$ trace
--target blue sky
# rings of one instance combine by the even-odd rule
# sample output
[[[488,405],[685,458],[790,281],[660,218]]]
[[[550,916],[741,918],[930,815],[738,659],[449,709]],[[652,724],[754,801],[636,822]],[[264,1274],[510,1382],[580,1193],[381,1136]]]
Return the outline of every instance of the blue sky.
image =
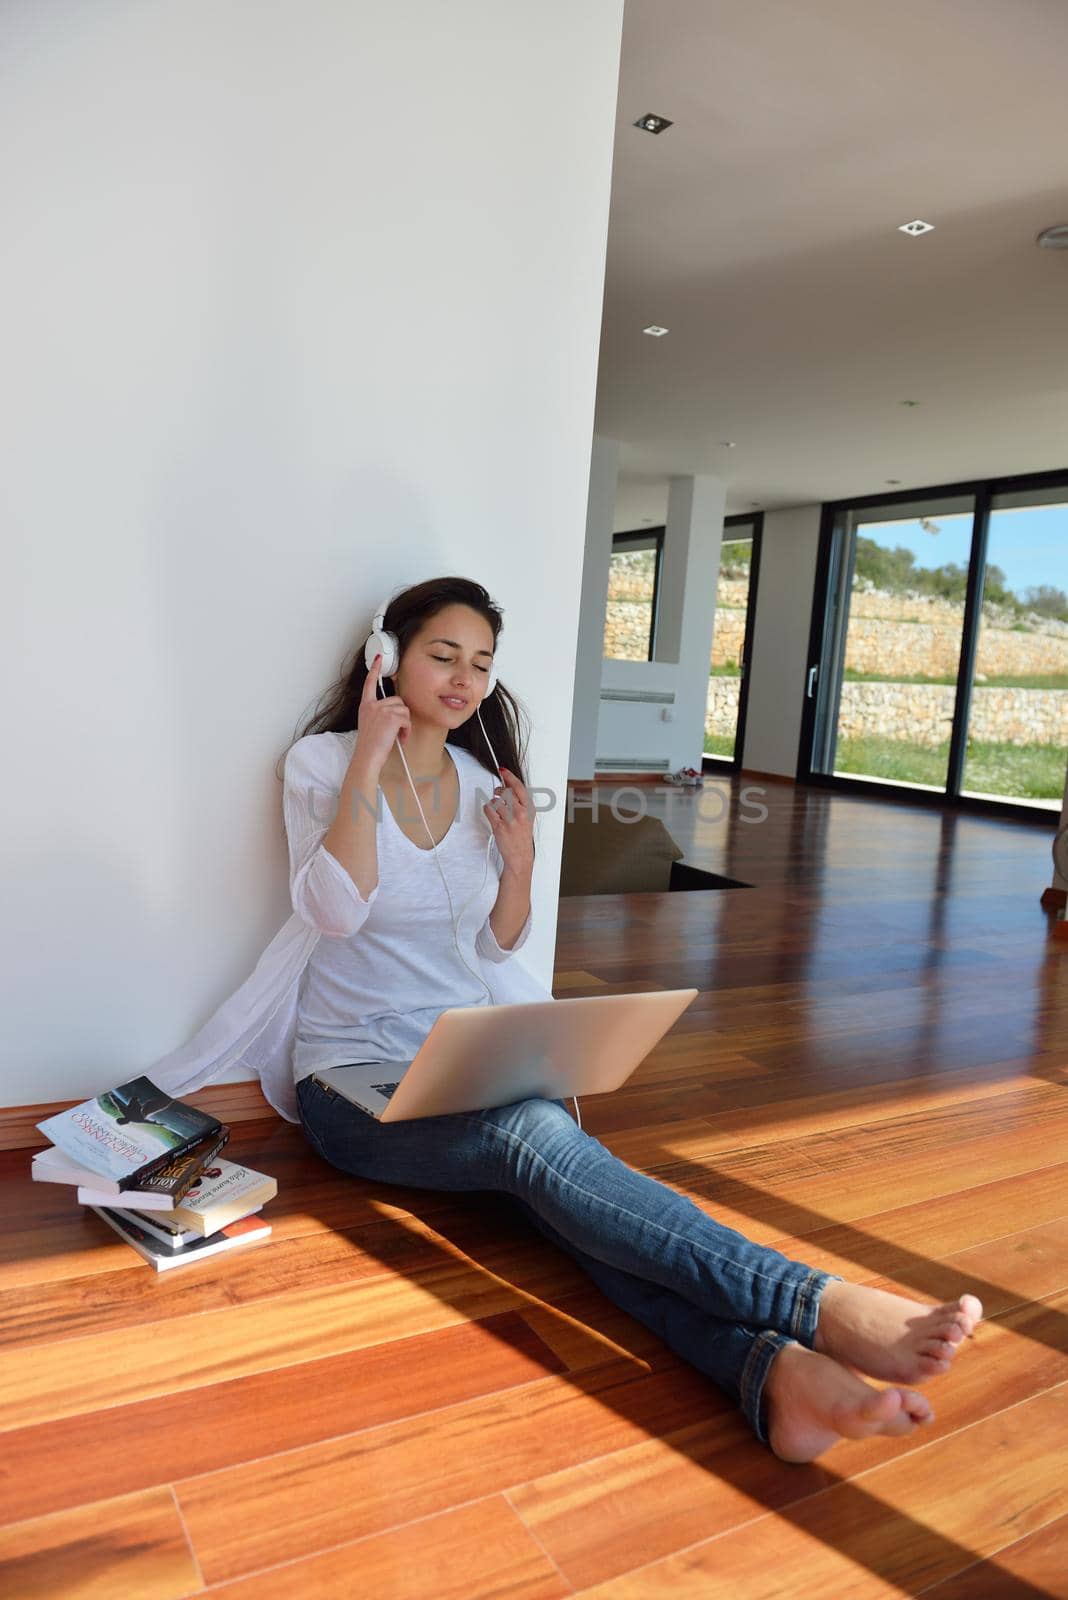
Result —
[[[1029,587],[1047,584],[1068,592],[1068,504],[997,511],[992,512],[987,559],[1005,571],[1007,586],[1019,595]],[[912,551],[918,566],[935,567],[951,562],[967,565],[970,550],[971,516],[933,516],[932,521],[942,530],[934,536],[920,527],[918,520],[861,526],[859,531],[886,547],[903,546]]]

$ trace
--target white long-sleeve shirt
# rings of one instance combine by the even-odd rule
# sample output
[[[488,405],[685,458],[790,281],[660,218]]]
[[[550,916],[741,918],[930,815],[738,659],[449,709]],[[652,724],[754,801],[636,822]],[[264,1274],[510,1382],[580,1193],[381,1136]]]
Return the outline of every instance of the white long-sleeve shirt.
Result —
[[[173,1095],[189,1094],[238,1065],[259,1076],[266,1099],[286,1120],[299,1121],[294,1082],[317,1066],[359,1059],[411,1059],[439,1011],[449,1005],[488,1003],[484,992],[456,955],[444,889],[428,844],[425,852],[406,838],[383,798],[376,830],[380,881],[366,900],[322,841],[333,820],[357,736],[354,732],[305,735],[286,757],[283,808],[289,851],[292,915],[263,953],[251,975],[186,1044],[145,1069],[147,1077]],[[503,952],[487,924],[504,864],[494,842],[482,890],[488,827],[480,807],[494,789],[492,776],[470,753],[449,744],[460,781],[460,800],[454,821],[438,849],[455,911],[459,914],[463,955],[490,987],[496,1004],[552,999],[551,991],[514,956],[530,935],[530,917],[511,950]]]

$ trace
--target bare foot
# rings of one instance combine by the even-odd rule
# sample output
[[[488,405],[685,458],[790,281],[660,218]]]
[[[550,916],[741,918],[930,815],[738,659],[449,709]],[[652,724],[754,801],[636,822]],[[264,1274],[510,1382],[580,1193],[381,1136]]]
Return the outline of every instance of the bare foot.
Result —
[[[911,1433],[920,1425],[934,1420],[927,1398],[906,1388],[875,1389],[830,1358],[793,1343],[782,1348],[769,1370],[764,1391],[768,1410],[768,1434],[771,1450],[783,1461],[801,1463],[813,1460],[842,1437],[861,1438],[877,1434],[895,1436]]]
[[[982,1303],[973,1295],[963,1294],[956,1301],[930,1306],[893,1293],[840,1281],[831,1281],[822,1292],[813,1349],[873,1377],[899,1383],[919,1383],[947,1371],[963,1340],[971,1336],[982,1315]]]

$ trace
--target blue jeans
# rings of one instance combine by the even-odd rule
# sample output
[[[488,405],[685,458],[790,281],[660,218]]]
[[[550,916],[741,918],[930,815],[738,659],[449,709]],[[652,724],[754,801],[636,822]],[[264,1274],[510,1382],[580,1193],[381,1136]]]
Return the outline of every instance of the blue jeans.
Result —
[[[307,1076],[296,1087],[303,1131],[315,1152],[340,1170],[376,1181],[446,1191],[502,1191],[515,1198],[535,1228],[574,1259],[608,1298],[653,1331],[676,1353],[707,1376],[738,1404],[759,1439],[767,1444],[766,1378],[779,1351],[793,1341],[812,1349],[822,1291],[832,1275],[791,1260],[710,1219],[690,1200],[625,1164],[576,1124],[562,1100],[530,1098],[485,1111],[382,1123]]]

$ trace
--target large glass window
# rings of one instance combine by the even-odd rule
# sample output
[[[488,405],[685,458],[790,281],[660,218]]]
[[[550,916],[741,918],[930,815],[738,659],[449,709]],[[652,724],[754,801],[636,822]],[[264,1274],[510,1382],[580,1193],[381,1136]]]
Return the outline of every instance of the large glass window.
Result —
[[[1058,810],[1068,752],[1068,474],[979,484],[827,509],[821,551],[822,584],[816,599],[808,675],[801,775],[908,787],[948,796]]]
[[[656,614],[664,529],[614,534],[610,565],[603,654],[611,659],[652,660],[655,639]]]
[[[991,499],[975,666],[972,674],[962,793],[1041,803],[1059,809],[1068,754],[1068,489],[997,494]]]

